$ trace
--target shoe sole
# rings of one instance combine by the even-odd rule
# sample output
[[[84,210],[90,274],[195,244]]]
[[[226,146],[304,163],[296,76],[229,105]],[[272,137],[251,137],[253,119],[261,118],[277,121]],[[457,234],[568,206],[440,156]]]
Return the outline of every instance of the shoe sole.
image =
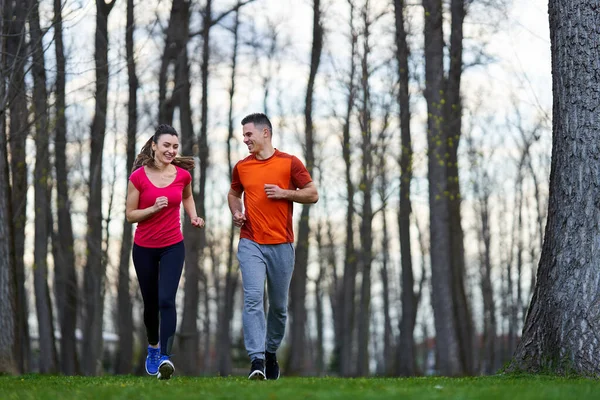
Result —
[[[251,380],[266,380],[266,376],[265,375],[262,371],[258,370],[255,370],[249,375],[248,379]]]
[[[175,369],[173,365],[170,361],[164,361],[160,364],[158,372],[157,377],[160,380],[166,380],[170,379]]]

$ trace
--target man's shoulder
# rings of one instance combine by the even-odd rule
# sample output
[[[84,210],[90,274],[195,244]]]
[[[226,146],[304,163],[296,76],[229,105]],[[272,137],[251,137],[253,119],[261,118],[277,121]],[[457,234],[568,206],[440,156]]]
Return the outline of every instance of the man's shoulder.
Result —
[[[256,159],[254,155],[252,154],[251,154],[246,157],[240,160],[236,163],[236,166],[243,165],[241,164],[246,164],[250,162],[255,160]]]
[[[275,152],[274,156],[279,158],[283,158],[288,159],[297,158],[293,155],[276,149]]]

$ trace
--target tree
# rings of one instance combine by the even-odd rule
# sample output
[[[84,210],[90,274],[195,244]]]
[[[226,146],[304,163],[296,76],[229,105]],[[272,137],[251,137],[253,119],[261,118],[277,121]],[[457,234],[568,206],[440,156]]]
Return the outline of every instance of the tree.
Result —
[[[303,204],[298,230],[298,234],[296,246],[296,256],[290,290],[290,355],[288,359],[286,371],[292,374],[302,374],[305,370],[305,361],[304,357],[306,345],[305,333],[307,316],[306,307],[306,291],[310,228],[310,204]],[[313,38],[309,76],[306,92],[304,112],[305,132],[305,161],[308,172],[312,175],[315,161],[314,152],[314,145],[313,102],[315,81],[320,62],[323,45],[323,28],[321,18],[321,5],[320,0],[313,0]]]
[[[62,372],[67,375],[73,375],[79,372],[75,332],[77,319],[78,305],[78,287],[75,264],[73,228],[71,218],[71,203],[69,194],[66,146],[67,141],[66,110],[66,64],[64,51],[62,21],[62,0],[54,0],[54,35],[56,62],[55,146],[56,196],[58,227],[58,247],[56,254],[54,268],[55,282],[54,289],[61,333],[60,346],[60,367]]]
[[[15,270],[14,261],[14,252],[11,248],[13,244],[12,224],[1,223],[0,228],[0,236],[8,240],[0,240],[0,295],[3,300],[0,304],[0,329],[3,333],[0,337],[0,373],[17,373],[17,365],[14,358],[16,329],[15,325],[15,307],[16,299],[14,274]],[[8,152],[6,130],[6,98],[5,94],[6,84],[4,75],[0,79],[0,221],[8,221],[12,220],[11,209],[9,175]],[[0,17],[0,69],[5,70],[5,50],[4,19]],[[0,0],[0,10],[4,11],[6,6],[4,0]]]
[[[131,372],[133,356],[133,330],[132,303],[130,291],[130,257],[132,245],[132,226],[124,216],[119,266],[118,281],[118,322],[119,346],[116,369],[117,373],[126,374]],[[128,123],[127,127],[126,166],[128,170],[133,165],[136,155],[135,148],[137,128],[137,97],[138,81],[136,73],[136,66],[134,48],[134,33],[135,29],[134,10],[134,0],[127,0],[126,52],[128,76]]]
[[[594,49],[600,48],[600,32],[595,28],[598,14],[596,4],[572,0],[549,2],[549,17],[552,61],[553,97],[553,138],[548,217],[542,253],[538,269],[536,287],[530,304],[521,339],[508,369],[532,372],[576,373],[581,375],[598,376],[600,372],[598,357],[600,343],[597,339],[600,312],[597,285],[600,274],[597,240],[599,235],[596,222],[599,216],[596,159],[600,156],[597,142],[599,129],[595,116],[600,100],[596,93],[600,82],[596,69],[589,67],[598,61]]]
[[[104,284],[106,268],[106,261],[103,256],[102,243],[102,190],[103,186],[102,173],[102,161],[106,124],[109,75],[108,52],[108,17],[116,1],[112,0],[108,3],[101,1],[96,2],[95,64],[96,78],[95,110],[90,134],[91,150],[89,168],[89,199],[87,213],[87,232],[86,236],[87,254],[86,271],[84,279],[84,290],[86,294],[83,331],[83,352],[82,372],[86,375],[97,375],[97,368],[102,356],[103,336]]]
[[[14,255],[16,287],[16,322],[17,332],[15,338],[17,342],[17,351],[16,355],[19,371],[24,372],[29,370],[31,363],[30,339],[28,319],[29,314],[25,286],[25,268],[24,261],[25,245],[26,203],[28,184],[28,179],[26,155],[26,140],[29,132],[28,111],[28,106],[25,79],[25,66],[27,59],[25,39],[26,35],[25,23],[27,18],[27,2],[7,1],[4,6],[10,21],[4,29],[5,35],[6,58],[2,69],[8,72],[2,75],[7,77],[7,87],[3,102],[3,110],[7,107],[10,115],[8,150],[10,157],[11,218],[14,243]]]
[[[35,194],[34,198],[35,212],[34,264],[34,278],[35,300],[38,322],[38,333],[40,348],[39,371],[43,373],[53,373],[57,371],[57,354],[55,342],[52,306],[48,284],[48,240],[50,236],[48,220],[49,216],[47,206],[50,202],[49,180],[51,176],[49,154],[49,125],[46,82],[46,71],[39,14],[39,4],[38,0],[33,0],[29,2],[29,21],[31,41],[32,63],[32,73],[34,82],[33,99],[35,126],[36,158],[34,173],[34,184]]]
[[[395,41],[399,84],[398,97],[398,102],[400,110],[400,124],[401,152],[399,161],[400,169],[399,203],[398,221],[401,257],[402,315],[400,319],[400,333],[396,356],[398,374],[402,376],[411,376],[415,374],[414,328],[416,323],[417,303],[414,291],[414,276],[412,268],[412,259],[410,225],[410,217],[412,212],[410,187],[412,179],[412,163],[413,153],[410,126],[409,63],[410,50],[407,41],[407,33],[405,21],[406,5],[404,0],[394,0],[396,30]]]

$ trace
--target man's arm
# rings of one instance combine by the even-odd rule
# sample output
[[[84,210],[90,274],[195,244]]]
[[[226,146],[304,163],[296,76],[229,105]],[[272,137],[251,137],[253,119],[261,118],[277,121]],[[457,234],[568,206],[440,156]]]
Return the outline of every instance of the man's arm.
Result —
[[[284,199],[286,200],[304,204],[309,204],[316,203],[319,198],[318,192],[316,186],[313,182],[310,182],[300,189],[294,190],[283,189],[276,185],[270,184],[265,184],[265,191],[269,199]]]
[[[243,206],[241,197],[242,193],[237,192],[230,188],[228,195],[228,204],[231,212],[233,216],[234,226],[241,227],[244,223],[246,219],[243,210]]]

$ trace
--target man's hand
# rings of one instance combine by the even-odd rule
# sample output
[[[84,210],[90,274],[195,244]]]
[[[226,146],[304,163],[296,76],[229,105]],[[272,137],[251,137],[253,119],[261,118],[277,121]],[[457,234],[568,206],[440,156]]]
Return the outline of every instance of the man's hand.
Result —
[[[286,191],[278,186],[279,185],[271,184],[266,184],[265,183],[264,188],[266,194],[269,199],[285,199],[286,197],[285,198]]]
[[[203,228],[205,225],[205,221],[202,219],[204,218],[199,217],[195,216],[197,217],[191,218],[191,225],[197,228]]]
[[[246,220],[244,213],[238,211],[233,214],[233,221],[235,226],[238,227],[242,227],[242,226]]]

